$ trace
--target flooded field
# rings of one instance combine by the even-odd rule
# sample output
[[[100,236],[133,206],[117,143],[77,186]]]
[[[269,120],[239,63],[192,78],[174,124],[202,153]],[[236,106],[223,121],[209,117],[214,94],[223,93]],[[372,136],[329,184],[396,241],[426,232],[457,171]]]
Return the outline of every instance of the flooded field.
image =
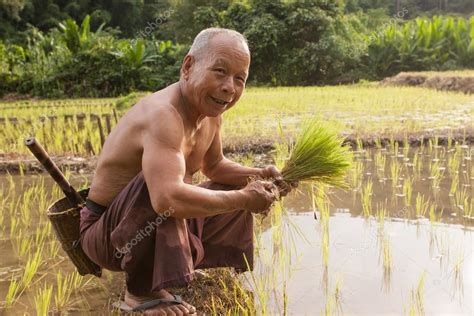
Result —
[[[473,199],[474,171],[472,161],[474,147],[451,144],[442,147],[430,142],[425,146],[416,148],[400,147],[395,142],[386,148],[364,149],[360,147],[354,152],[354,166],[347,178],[350,188],[347,192],[304,184],[275,207],[267,218],[257,217],[255,232],[257,262],[255,271],[241,275],[239,280],[253,292],[256,312],[260,314],[331,315],[404,314],[408,315],[433,314],[472,314],[473,280]],[[84,314],[106,314],[112,312],[110,305],[120,294],[123,288],[123,276],[119,273],[106,272],[102,278],[78,276],[53,235],[45,213],[50,203],[63,195],[47,176],[4,175],[0,177],[0,190],[3,197],[0,203],[0,250],[4,254],[0,259],[0,299],[6,315],[25,313],[43,315],[48,311]],[[68,174],[76,188],[87,186],[92,176]],[[210,314],[220,314],[224,312],[201,302],[202,310]],[[246,164],[252,164],[252,157],[242,157]],[[240,312],[249,312],[244,305]],[[193,297],[184,297],[192,302]]]

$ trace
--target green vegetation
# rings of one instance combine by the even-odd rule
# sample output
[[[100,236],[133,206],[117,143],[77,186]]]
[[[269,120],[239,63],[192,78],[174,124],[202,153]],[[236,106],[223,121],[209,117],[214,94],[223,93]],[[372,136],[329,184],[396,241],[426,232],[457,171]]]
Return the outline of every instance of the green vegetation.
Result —
[[[442,70],[474,67],[474,16],[468,20],[461,18],[435,16],[431,19],[417,18],[402,25],[391,25],[381,32],[376,34],[374,41],[369,44],[368,51],[369,64],[372,68],[372,72],[381,77],[392,75],[401,71],[437,69]]]
[[[347,187],[345,180],[346,172],[351,166],[351,158],[349,148],[342,146],[343,140],[333,128],[330,124],[326,124],[320,119],[313,119],[306,122],[291,149],[291,152],[281,172],[284,181],[288,183],[303,181],[309,181],[327,184],[339,187]]]
[[[280,124],[284,136],[289,139],[294,139],[300,130],[301,122],[310,117],[317,115],[332,121],[341,134],[366,140],[384,138],[404,139],[404,135],[418,137],[435,133],[445,135],[452,131],[458,137],[470,134],[469,123],[474,112],[471,105],[472,97],[458,93],[436,91],[427,89],[403,87],[385,87],[369,84],[333,87],[269,88],[249,88],[239,103],[224,115],[223,133],[224,145],[230,148],[240,147],[244,145],[268,143],[273,144],[282,138],[275,132]],[[97,115],[101,118],[104,135],[108,134],[107,119],[112,129],[115,124],[115,113],[119,117],[127,108],[113,112],[117,103],[134,103],[136,99],[134,95],[121,99],[96,99],[20,101],[0,103],[0,127],[0,146],[5,152],[16,153],[28,153],[22,141],[28,136],[36,136],[51,154],[71,154],[84,156],[99,153],[101,148],[100,133],[97,121]],[[381,156],[377,158],[379,169],[388,164],[394,163]],[[450,173],[459,163],[459,157],[450,159]],[[398,171],[394,170],[394,177]]]
[[[263,0],[241,1],[172,1],[159,4],[113,4],[98,2],[94,5],[72,2],[65,6],[61,1],[17,0],[9,4],[0,3],[0,16],[6,16],[5,24],[10,26],[0,38],[0,96],[11,93],[52,98],[63,97],[97,97],[125,95],[131,92],[156,90],[178,80],[180,64],[194,36],[204,28],[212,26],[229,27],[242,32],[248,39],[252,54],[249,85],[314,85],[355,82],[361,79],[379,79],[400,71],[474,68],[474,17],[449,16],[418,17],[414,20],[405,20],[416,16],[415,6],[401,6],[400,2],[390,18],[384,10],[374,11],[371,6],[353,1],[344,6],[343,2],[311,0],[307,1],[273,1]],[[17,25],[21,31],[15,31]]]

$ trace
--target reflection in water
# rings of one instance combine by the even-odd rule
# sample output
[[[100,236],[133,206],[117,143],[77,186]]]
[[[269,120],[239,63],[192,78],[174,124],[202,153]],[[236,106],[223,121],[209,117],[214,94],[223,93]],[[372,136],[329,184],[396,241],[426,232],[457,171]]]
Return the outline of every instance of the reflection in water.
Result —
[[[274,284],[267,287],[279,288],[277,284],[285,284],[285,300],[277,296],[269,299],[266,312],[281,312],[281,301],[290,314],[313,314],[309,309],[319,311],[323,314],[332,315],[340,313],[369,314],[393,313],[398,314],[469,313],[473,307],[469,299],[472,295],[472,186],[473,182],[471,160],[472,148],[464,146],[449,148],[431,145],[427,147],[400,151],[396,148],[355,152],[355,166],[347,178],[353,189],[346,192],[332,189],[300,185],[299,194],[292,195],[285,199],[282,219],[298,227],[310,244],[296,241],[295,254],[291,268],[293,272],[291,278],[280,276]],[[260,236],[261,245],[267,245],[268,234],[273,234],[273,226]],[[265,262],[260,260],[254,274],[261,276]],[[314,223],[313,210],[317,213],[319,223]],[[266,250],[263,246],[258,254],[263,257]]]
[[[320,186],[300,185],[298,194],[292,194],[276,205],[267,218],[255,228],[256,250],[256,270],[242,276],[254,291],[259,310],[264,314],[338,314],[427,313],[469,313],[472,309],[472,294],[473,182],[472,147],[462,146],[441,147],[432,145],[408,150],[393,144],[389,149],[361,150],[354,153],[355,163],[347,179],[352,188],[346,192]],[[4,299],[9,293],[18,299],[15,312],[43,310],[59,308],[67,312],[91,311],[104,314],[110,310],[108,304],[111,294],[119,293],[122,285],[120,274],[106,272],[102,279],[80,278],[74,275],[72,268],[53,235],[44,213],[51,201],[63,195],[57,187],[52,187],[51,180],[42,176],[1,176],[0,191],[2,195],[0,223],[1,230],[0,251],[11,255],[2,257],[0,264],[0,296]],[[26,266],[36,260],[40,263],[27,295],[19,295],[12,286],[12,278],[21,282]],[[78,188],[90,181],[90,175],[72,177],[72,182]],[[66,290],[58,299],[58,283]],[[73,282],[80,290],[67,292]],[[41,259],[34,259],[37,253],[42,253]],[[63,271],[63,275],[58,277],[57,271]]]

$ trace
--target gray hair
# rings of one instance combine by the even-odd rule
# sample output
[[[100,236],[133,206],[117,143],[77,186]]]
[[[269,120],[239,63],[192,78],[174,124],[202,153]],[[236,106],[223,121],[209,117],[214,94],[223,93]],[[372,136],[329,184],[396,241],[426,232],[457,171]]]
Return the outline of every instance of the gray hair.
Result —
[[[188,54],[194,56],[198,60],[205,56],[206,51],[209,47],[210,42],[215,36],[220,34],[224,34],[228,36],[233,37],[244,44],[248,51],[249,50],[248,46],[248,42],[246,38],[240,33],[236,31],[231,29],[222,28],[218,28],[212,27],[214,28],[208,28],[201,31],[195,38],[189,50]]]

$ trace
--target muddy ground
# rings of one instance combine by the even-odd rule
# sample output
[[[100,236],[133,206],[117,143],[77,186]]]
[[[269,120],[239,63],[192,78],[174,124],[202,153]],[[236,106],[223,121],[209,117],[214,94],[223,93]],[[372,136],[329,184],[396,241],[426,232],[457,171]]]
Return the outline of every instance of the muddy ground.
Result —
[[[261,159],[263,164],[269,162],[268,156],[274,148],[275,139],[256,139],[252,140],[235,138],[237,139],[229,139],[223,150],[226,155],[231,157],[236,155],[249,154],[265,157]],[[32,155],[12,153],[0,153],[0,175],[5,173],[18,174],[22,172],[29,174],[43,173],[44,169],[36,159]],[[53,160],[63,172],[68,170],[74,173],[93,173],[99,156],[80,157],[69,155],[51,156]],[[434,142],[435,138],[434,132],[424,132],[408,136],[408,141],[411,147],[415,147],[420,146],[422,142],[426,145],[430,140]],[[474,130],[469,130],[466,135],[463,131],[453,132],[451,140],[453,144],[457,142],[469,145],[474,144]],[[381,144],[384,148],[389,145],[391,141],[389,137],[382,137],[374,135],[362,138],[363,146],[366,148],[376,147],[376,139],[380,139]],[[355,135],[346,136],[345,144],[349,145],[354,149],[357,145],[357,139]],[[437,132],[437,136],[438,145],[448,145],[449,140],[448,136],[440,136]],[[398,142],[400,147],[403,147],[404,141],[403,136],[394,137],[394,141]]]
[[[405,72],[402,72],[395,76],[386,78],[380,82],[381,85],[388,86],[416,86],[448,91],[459,91],[468,94],[474,94],[474,77],[448,76],[442,74],[433,76],[429,76],[425,74]]]

